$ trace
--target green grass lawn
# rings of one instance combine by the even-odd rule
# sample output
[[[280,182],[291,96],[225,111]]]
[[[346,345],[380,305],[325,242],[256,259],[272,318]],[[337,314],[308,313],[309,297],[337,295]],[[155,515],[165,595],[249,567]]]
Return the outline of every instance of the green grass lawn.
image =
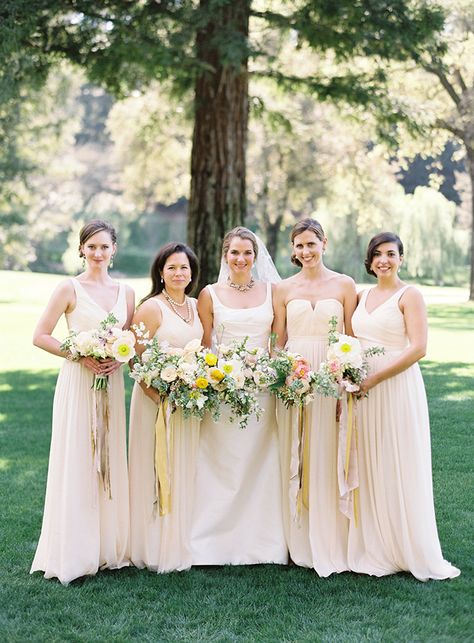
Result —
[[[432,429],[434,487],[439,531],[445,557],[461,568],[462,576],[452,581],[419,583],[406,573],[378,579],[347,573],[321,580],[312,571],[296,567],[262,566],[194,569],[188,572],[159,575],[131,568],[105,573],[64,586],[29,573],[41,524],[48,459],[52,399],[59,360],[31,346],[32,328],[59,277],[47,275],[0,272],[0,334],[4,347],[0,383],[0,639],[7,641],[384,641],[474,641],[474,625],[471,613],[474,595],[472,542],[474,495],[472,480],[474,408],[474,307],[466,302],[467,292],[455,289],[422,289],[427,300],[430,319],[430,343],[428,357],[422,365],[429,398]],[[139,297],[146,293],[147,280],[127,280],[137,291]],[[64,336],[64,326],[58,328],[57,337]]]

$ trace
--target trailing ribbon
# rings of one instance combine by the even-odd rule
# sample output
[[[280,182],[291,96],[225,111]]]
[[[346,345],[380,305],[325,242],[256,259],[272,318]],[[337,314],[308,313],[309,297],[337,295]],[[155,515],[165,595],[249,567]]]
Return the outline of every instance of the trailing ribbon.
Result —
[[[297,415],[292,411],[292,426],[291,447],[290,470],[290,510],[294,520],[298,522],[301,515],[302,507],[309,508],[309,433],[307,429],[307,420],[305,406],[299,405]]]
[[[112,499],[110,468],[109,433],[109,401],[107,388],[97,389],[93,386],[94,413],[93,413],[91,435],[92,449],[92,453],[94,468],[97,472],[102,483],[104,491],[108,493],[109,499]]]
[[[159,515],[162,516],[168,514],[171,510],[171,465],[172,435],[170,429],[170,418],[171,412],[169,408],[167,400],[163,400],[159,406],[158,413],[155,425],[155,445],[154,462],[155,484],[155,504],[158,503]]]
[[[344,393],[342,400],[342,410],[339,425],[338,448],[338,475],[339,497],[339,508],[341,512],[349,518],[354,519],[356,527],[358,523],[358,489],[359,485],[357,451],[357,423],[356,400],[352,393]]]

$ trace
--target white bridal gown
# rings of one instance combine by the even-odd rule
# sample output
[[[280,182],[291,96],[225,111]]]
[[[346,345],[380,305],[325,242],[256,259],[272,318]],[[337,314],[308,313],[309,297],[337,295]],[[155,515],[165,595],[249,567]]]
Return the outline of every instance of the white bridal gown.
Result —
[[[197,467],[195,501],[191,541],[193,565],[208,565],[272,563],[286,564],[287,550],[284,534],[282,514],[281,480],[274,399],[264,393],[259,400],[265,411],[260,420],[251,417],[246,429],[240,429],[237,421],[230,423],[228,410],[224,407],[220,420],[216,423],[208,416],[202,421]],[[240,340],[248,336],[248,346],[267,348],[273,317],[271,284],[267,284],[267,294],[263,304],[247,309],[235,309],[222,305],[212,286],[207,286],[213,302],[214,326],[219,342],[227,345],[234,339]]]

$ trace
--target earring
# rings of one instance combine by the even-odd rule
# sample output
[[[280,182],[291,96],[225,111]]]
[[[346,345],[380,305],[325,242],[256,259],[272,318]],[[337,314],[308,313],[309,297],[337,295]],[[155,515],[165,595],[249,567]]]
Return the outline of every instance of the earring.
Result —
[[[113,262],[114,258],[114,255],[112,255],[111,258],[109,265],[109,269],[112,269],[114,264]]]
[[[165,283],[164,282],[163,278],[162,276],[160,280],[161,284]]]
[[[84,254],[82,257],[82,269],[85,269],[86,267],[86,262]]]

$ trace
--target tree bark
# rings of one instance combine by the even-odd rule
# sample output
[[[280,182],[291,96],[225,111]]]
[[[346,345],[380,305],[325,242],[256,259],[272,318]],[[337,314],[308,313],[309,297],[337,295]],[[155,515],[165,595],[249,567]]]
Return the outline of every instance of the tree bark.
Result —
[[[466,145],[468,161],[468,169],[470,178],[471,196],[471,238],[470,261],[470,289],[469,300],[474,302],[474,149],[468,145]]]
[[[246,210],[246,180],[245,172],[248,119],[248,75],[246,45],[248,35],[250,0],[231,0],[226,3],[212,9],[212,16],[198,33],[196,44],[198,58],[203,67],[196,80],[195,87],[195,119],[191,160],[191,186],[188,210],[188,242],[196,252],[200,262],[201,272],[198,286],[199,290],[207,284],[216,280],[221,257],[221,243],[225,232],[244,222]],[[223,63],[223,41],[232,38],[233,46],[238,42],[237,53]],[[201,0],[200,6],[205,11],[210,11],[211,0]]]

